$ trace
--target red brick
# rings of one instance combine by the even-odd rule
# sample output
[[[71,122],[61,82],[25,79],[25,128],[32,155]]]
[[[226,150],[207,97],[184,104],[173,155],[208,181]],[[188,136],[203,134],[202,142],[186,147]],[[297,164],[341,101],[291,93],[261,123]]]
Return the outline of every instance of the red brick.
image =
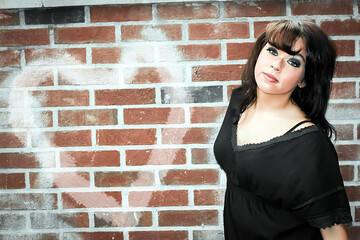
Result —
[[[183,108],[133,108],[131,109],[124,109],[124,123],[132,125],[147,124],[179,124],[185,122],[185,113]]]
[[[19,148],[26,147],[26,140],[27,138],[26,133],[20,132],[0,132],[0,148]]]
[[[228,95],[227,99],[230,100],[232,92],[236,89],[240,87],[242,85],[228,85],[227,90],[227,97]]]
[[[27,29],[5,30],[0,30],[0,45],[5,46],[15,46],[36,45],[46,45],[50,44],[50,38],[49,29],[42,28],[44,29]]]
[[[255,2],[229,2],[225,3],[225,9],[226,17],[230,18],[241,17],[253,17],[276,16],[286,16],[286,4],[285,0],[271,0],[273,1]]]
[[[147,149],[145,150],[126,150],[126,165],[130,166],[153,165],[180,165],[186,163],[186,149]]]
[[[205,40],[224,39],[228,39],[249,38],[249,24],[244,22],[227,22],[225,23],[215,23],[217,24],[209,23],[195,23],[189,24],[189,40]]]
[[[360,207],[355,207],[355,219],[353,219],[357,222],[360,222]]]
[[[163,67],[148,67],[128,68],[124,69],[124,82],[128,84],[142,84],[155,83],[176,82],[184,82],[185,77],[184,76],[184,71],[182,67],[178,66],[173,67],[169,66]]]
[[[120,191],[116,191],[112,192],[68,192],[62,193],[62,201],[64,209],[79,208],[114,208],[122,206],[122,195]]]
[[[159,214],[159,226],[192,226],[213,225],[217,225],[218,223],[218,211],[216,210],[183,210],[179,211],[160,211]]]
[[[45,143],[46,144],[48,143],[52,145],[52,146],[61,147],[87,146],[91,146],[91,131],[89,130],[80,130],[78,131],[61,131],[49,132],[45,132],[37,138],[33,137],[32,140],[32,146],[37,147],[43,147]],[[35,132],[33,136],[36,136]]]
[[[350,202],[359,201],[360,201],[360,187],[358,186],[345,186],[345,187],[347,193],[348,199]]]
[[[26,169],[33,168],[50,168],[55,167],[55,157],[54,153],[48,152],[41,152],[39,153],[0,153],[0,168],[3,169],[7,169],[22,168]],[[46,162],[42,161],[42,160],[46,159]]]
[[[182,20],[187,19],[210,19],[219,18],[219,11],[217,3],[180,3],[178,4],[165,4],[157,6],[157,15],[159,19],[163,19],[167,20],[178,19]]]
[[[120,152],[113,150],[107,151],[76,151],[60,152],[60,166],[63,167],[116,167],[120,166]]]
[[[352,124],[337,124],[339,125],[334,125],[334,126],[336,130],[336,139],[339,140],[353,140],[354,136],[353,131],[354,128]]]
[[[118,123],[117,116],[117,109],[95,109],[93,110],[60,110],[58,116],[59,126],[82,126],[103,125],[115,125]]]
[[[30,187],[34,189],[53,188],[86,188],[90,187],[90,180],[89,182],[90,177],[88,172],[46,172],[37,173],[31,172],[30,175]]]
[[[210,66],[196,66],[192,68],[192,81],[196,82],[203,81],[229,81],[240,80],[245,65],[212,65]]]
[[[356,98],[356,89],[355,82],[333,82],[332,85],[330,98],[337,99],[349,99]]]
[[[112,48],[92,48],[92,63],[96,64],[113,63],[120,63],[121,61],[122,48],[114,47],[110,47]]]
[[[21,189],[25,188],[25,174],[23,173],[6,173],[4,174],[0,174],[0,189]]]
[[[154,182],[154,175],[152,172],[146,171],[121,171],[123,172],[117,171],[118,172],[113,171],[111,172],[95,172],[95,186],[98,187],[121,187],[144,186],[153,186]]]
[[[212,169],[203,169],[183,170],[176,170],[174,169],[170,170],[164,170],[160,171],[160,179],[163,185],[204,185],[211,184],[209,185],[217,184],[219,179],[219,174],[218,170]]]
[[[156,129],[105,129],[103,130],[97,130],[97,144],[100,145],[151,145],[156,144]]]
[[[114,240],[122,240],[125,238],[124,237],[122,232],[115,231],[117,232],[67,232],[63,233],[63,239],[75,239],[80,238],[78,239],[95,240],[105,240],[109,239]],[[49,239],[45,238],[43,238],[47,240]]]
[[[351,0],[335,0],[331,1],[310,1],[306,2],[302,1],[295,1],[291,2],[291,6],[292,14],[295,15],[324,15],[347,14],[353,14],[353,4]]]
[[[106,6],[95,6],[90,8],[90,18],[91,22],[117,22],[140,21],[147,21],[152,20],[152,5],[131,4],[133,5],[110,6],[112,5]]]
[[[61,44],[78,43],[108,43],[115,42],[115,27],[111,26],[100,26],[98,27],[88,27],[66,28],[56,28],[54,33],[55,35],[55,43]]]
[[[194,193],[194,204],[197,205],[223,205],[224,203],[223,198],[224,200],[224,190],[195,190]]]
[[[177,48],[177,52],[181,52],[181,56],[179,60],[190,61],[213,60],[220,60],[221,58],[221,45],[219,44],[210,44],[206,45],[194,44],[192,45],[179,45]],[[161,51],[161,53],[164,57],[168,54],[167,52],[163,53]]]
[[[19,16],[19,10],[0,10],[0,26],[10,26],[19,25],[20,21]]]
[[[152,213],[150,212],[95,212],[94,216],[95,220],[95,227],[147,227],[152,226]]]
[[[118,75],[118,69],[114,68],[73,68],[69,69],[59,69],[58,74],[59,80],[58,78],[59,85],[96,85],[115,84],[119,84]]]
[[[20,65],[20,51],[14,50],[6,50],[4,51],[0,51],[0,67],[19,67]],[[1,12],[0,14],[1,16]]]
[[[89,94],[88,90],[48,90],[46,91],[34,91],[32,92],[32,96],[36,98],[37,100],[41,102],[41,106],[44,107],[56,107],[79,106],[88,106],[89,104]]]
[[[249,58],[254,45],[255,44],[251,42],[247,42],[245,43],[227,43],[227,60],[234,60],[247,59]]]
[[[129,235],[129,240],[145,240],[143,239],[150,240],[159,240],[163,239],[180,240],[188,240],[188,235],[187,231],[137,231],[131,232],[130,230]]]
[[[342,77],[360,77],[360,61],[357,62],[353,61],[349,61],[345,62],[337,62],[335,69],[335,71],[334,76],[337,77],[341,78]]]
[[[342,20],[325,21],[321,23],[321,29],[325,31],[328,34],[333,36],[336,35],[360,35],[360,21],[355,19],[347,19],[349,20],[340,21]]]
[[[191,162],[194,164],[203,164],[216,163],[216,161],[214,157],[213,151],[214,150],[210,149],[194,148],[196,149],[191,149],[191,154],[192,158]]]
[[[57,209],[57,194],[47,193],[2,193],[0,196],[0,210],[13,210],[11,211],[18,210],[46,210]]]
[[[54,77],[53,70],[49,69],[41,69],[33,67],[29,67],[25,69],[20,71],[14,70],[16,71],[0,71],[0,81],[1,87],[15,88],[16,87],[31,87],[50,86],[54,86]],[[12,90],[10,94],[16,95],[12,98],[16,98],[16,96],[19,92]]]
[[[25,49],[25,55],[26,63],[29,65],[67,65],[86,64],[86,48],[57,48],[55,49]]]
[[[265,32],[266,28],[266,27],[270,21],[262,21],[260,22],[254,22],[254,37],[257,38],[263,33]]]
[[[14,111],[10,112],[0,112],[0,118],[4,121],[0,123],[0,127],[5,128],[25,128],[46,127],[51,127],[53,126],[52,117],[52,113],[51,111],[39,112],[23,112]]]
[[[360,235],[360,227],[358,226],[354,226],[346,228],[347,233],[348,237],[348,240],[358,240],[358,238]]]
[[[187,190],[169,190],[167,191],[133,191],[129,193],[128,201],[130,207],[155,207],[176,206],[186,206],[188,203],[188,194]]]
[[[210,140],[212,133],[213,129],[209,128],[166,128],[162,129],[162,143],[165,144],[206,144],[210,142]]]
[[[338,155],[340,161],[350,160],[354,160],[356,161],[360,159],[360,145],[337,145],[336,148]]]
[[[355,56],[355,41],[353,40],[334,40],[333,42],[337,51],[338,56]]]
[[[65,228],[71,226],[71,228],[82,228],[89,227],[89,218],[88,213],[81,212],[77,213],[55,213],[49,212],[51,213],[34,212],[36,213],[30,213],[31,228],[34,229],[52,229]]]
[[[327,118],[330,119],[338,119],[336,120],[342,119],[346,120],[353,119],[358,119],[358,116],[360,116],[360,104],[355,102],[356,103],[330,103],[329,106],[327,113]]]
[[[354,166],[350,165],[343,165],[339,167],[341,168],[340,169],[342,177],[344,181],[353,181],[354,179]]]
[[[95,105],[126,105],[149,104],[155,104],[155,88],[144,88],[142,89],[117,89],[99,90],[95,90]]]
[[[179,24],[170,24],[166,25],[155,25],[157,26],[149,25],[125,25],[121,26],[121,39],[124,41],[177,41],[182,39],[182,26]]]
[[[222,117],[225,112],[227,107],[191,107],[190,109],[191,123],[207,123],[218,122],[222,122],[223,118]]]

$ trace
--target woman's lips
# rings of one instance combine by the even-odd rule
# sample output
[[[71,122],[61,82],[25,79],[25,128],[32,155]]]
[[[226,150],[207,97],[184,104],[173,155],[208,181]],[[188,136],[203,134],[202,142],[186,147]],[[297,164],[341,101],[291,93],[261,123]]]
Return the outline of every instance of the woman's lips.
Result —
[[[277,79],[277,78],[270,74],[266,73],[264,73],[266,80],[270,81],[271,82],[275,83],[279,82]]]

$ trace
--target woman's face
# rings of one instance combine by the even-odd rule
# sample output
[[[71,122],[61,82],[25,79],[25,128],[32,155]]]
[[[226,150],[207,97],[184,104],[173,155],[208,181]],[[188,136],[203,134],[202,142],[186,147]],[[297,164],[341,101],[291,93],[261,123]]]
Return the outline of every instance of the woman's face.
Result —
[[[287,53],[274,47],[268,43],[264,46],[259,55],[256,63],[254,72],[258,90],[268,94],[277,95],[289,94],[289,98],[292,92],[299,83],[299,87],[304,87],[305,82],[302,82],[305,72],[306,52],[305,45],[302,39],[298,39],[293,46],[292,51],[296,52],[301,51],[296,55],[290,55]]]

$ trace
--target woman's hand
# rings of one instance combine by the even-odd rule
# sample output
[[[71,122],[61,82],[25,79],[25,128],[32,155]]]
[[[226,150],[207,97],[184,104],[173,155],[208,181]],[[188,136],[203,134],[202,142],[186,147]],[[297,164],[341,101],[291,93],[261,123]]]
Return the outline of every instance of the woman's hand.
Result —
[[[341,225],[335,225],[329,228],[321,229],[320,230],[322,236],[324,240],[348,240],[347,234],[345,228],[343,224],[339,224]]]

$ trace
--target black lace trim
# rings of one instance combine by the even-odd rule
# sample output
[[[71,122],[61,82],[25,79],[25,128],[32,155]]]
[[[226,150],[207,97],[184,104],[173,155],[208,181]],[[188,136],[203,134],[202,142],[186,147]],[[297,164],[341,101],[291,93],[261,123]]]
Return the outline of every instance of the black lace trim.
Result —
[[[321,228],[323,229],[334,226],[336,224],[345,224],[346,226],[350,226],[352,222],[352,217],[349,209],[340,208],[335,210],[324,215],[312,218],[306,218],[306,221],[311,225],[317,228]]]

